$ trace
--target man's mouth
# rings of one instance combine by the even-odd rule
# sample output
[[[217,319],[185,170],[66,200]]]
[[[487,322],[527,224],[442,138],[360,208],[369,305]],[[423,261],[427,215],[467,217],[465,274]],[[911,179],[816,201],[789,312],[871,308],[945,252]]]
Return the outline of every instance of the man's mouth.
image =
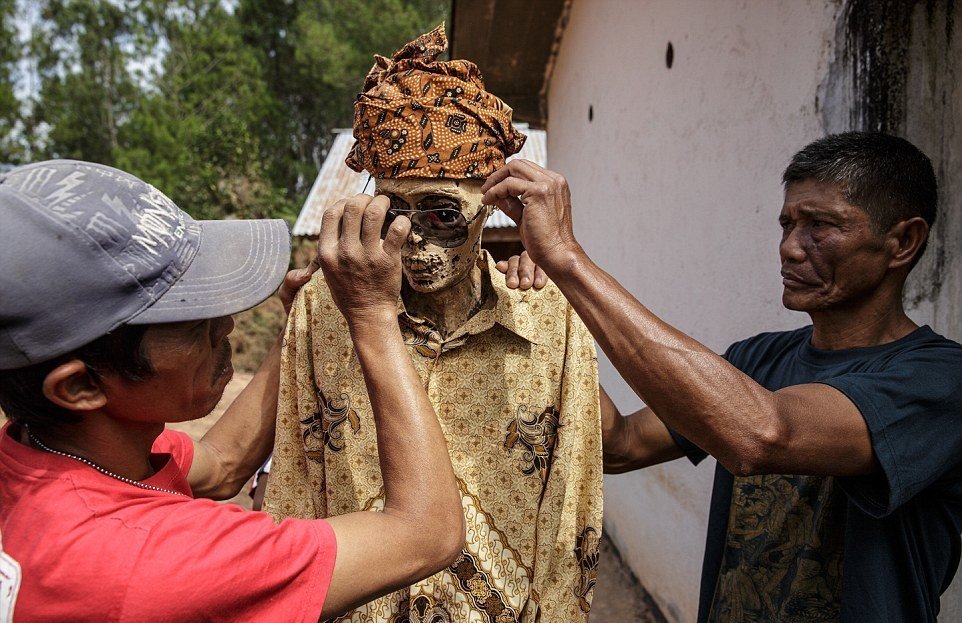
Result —
[[[402,258],[402,262],[407,270],[412,273],[427,273],[436,271],[443,267],[444,262],[441,258],[434,256],[427,256],[417,257],[413,256],[406,258]]]
[[[811,280],[802,277],[790,271],[782,270],[781,275],[783,278],[783,285],[786,287],[810,287],[818,285]]]
[[[217,358],[214,368],[215,372],[213,381],[216,382],[225,376],[229,379],[233,376],[232,357],[232,348],[229,340],[225,339]]]

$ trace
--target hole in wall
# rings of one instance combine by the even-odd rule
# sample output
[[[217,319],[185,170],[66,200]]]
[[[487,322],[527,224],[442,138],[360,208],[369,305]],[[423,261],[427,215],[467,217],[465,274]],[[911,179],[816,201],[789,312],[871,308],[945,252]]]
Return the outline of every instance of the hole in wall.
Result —
[[[665,60],[667,68],[671,68],[673,64],[674,55],[673,44],[669,41],[667,45]]]
[[[594,115],[593,110],[593,106],[589,104],[588,117],[589,122],[593,121],[593,117]]]

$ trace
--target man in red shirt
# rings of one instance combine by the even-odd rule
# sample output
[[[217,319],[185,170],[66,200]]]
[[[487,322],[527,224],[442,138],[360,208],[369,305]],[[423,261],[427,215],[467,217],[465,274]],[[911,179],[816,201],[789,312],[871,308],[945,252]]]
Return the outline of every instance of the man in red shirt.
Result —
[[[287,273],[289,241],[284,221],[194,221],[156,189],[117,169],[82,162],[53,160],[17,168],[0,178],[0,405],[12,421],[0,433],[0,621],[195,621],[313,621],[329,617],[444,568],[459,552],[465,536],[459,496],[438,421],[407,355],[396,322],[396,302],[401,284],[400,249],[411,223],[397,218],[382,242],[380,232],[389,201],[360,195],[331,207],[325,216],[317,260],[349,325],[374,408],[386,497],[384,512],[351,514],[324,521],[288,520],[276,526],[267,515],[211,502],[233,496],[271,451],[277,395],[281,337],[250,383],[201,442],[165,428],[165,423],[201,418],[215,408],[231,376],[230,315],[257,304],[277,288],[286,308],[313,268]]]

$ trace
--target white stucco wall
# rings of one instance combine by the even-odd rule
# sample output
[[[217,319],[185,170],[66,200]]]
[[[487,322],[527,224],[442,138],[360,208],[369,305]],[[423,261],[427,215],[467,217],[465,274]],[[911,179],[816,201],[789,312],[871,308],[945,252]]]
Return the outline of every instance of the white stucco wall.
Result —
[[[780,174],[794,151],[825,132],[816,97],[831,62],[840,3],[832,0],[744,1],[575,0],[549,90],[549,163],[570,180],[577,236],[592,257],[657,314],[719,352],[734,341],[762,331],[787,329],[809,323],[806,316],[786,311],[780,304],[777,215],[781,204]],[[686,460],[605,480],[606,528],[623,555],[670,621],[694,621],[713,464],[693,468]],[[623,412],[634,410],[642,404],[604,359],[601,364],[602,383]],[[943,603],[958,614],[957,586]],[[673,43],[674,66],[666,68],[666,47]]]

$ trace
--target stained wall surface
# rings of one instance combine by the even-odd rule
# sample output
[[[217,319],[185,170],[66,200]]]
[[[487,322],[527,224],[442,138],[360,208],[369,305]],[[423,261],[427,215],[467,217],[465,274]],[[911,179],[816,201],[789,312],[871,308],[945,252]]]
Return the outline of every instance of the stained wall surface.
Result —
[[[850,67],[865,55],[843,22],[852,6],[832,0],[738,1],[576,0],[560,48],[548,96],[549,162],[571,182],[576,234],[591,256],[656,313],[720,353],[733,341],[764,331],[788,329],[808,324],[808,317],[782,309],[778,251],[781,171],[795,150],[826,132],[866,126],[871,115],[853,112],[861,83]],[[644,586],[650,591],[670,621],[694,621],[713,464],[696,467],[683,461],[606,479],[606,529]],[[914,45],[900,100],[885,121],[935,155],[950,194],[929,260],[921,267],[910,292],[913,317],[956,339],[962,338],[962,268],[952,247],[960,247],[959,141],[952,133],[962,126],[956,106],[962,95],[947,68],[960,61],[957,36],[948,48],[932,43]],[[624,413],[642,405],[607,362],[602,360],[602,383]],[[943,621],[962,620],[958,582],[943,599]],[[945,23],[916,11],[908,17],[916,29],[945,30]]]

